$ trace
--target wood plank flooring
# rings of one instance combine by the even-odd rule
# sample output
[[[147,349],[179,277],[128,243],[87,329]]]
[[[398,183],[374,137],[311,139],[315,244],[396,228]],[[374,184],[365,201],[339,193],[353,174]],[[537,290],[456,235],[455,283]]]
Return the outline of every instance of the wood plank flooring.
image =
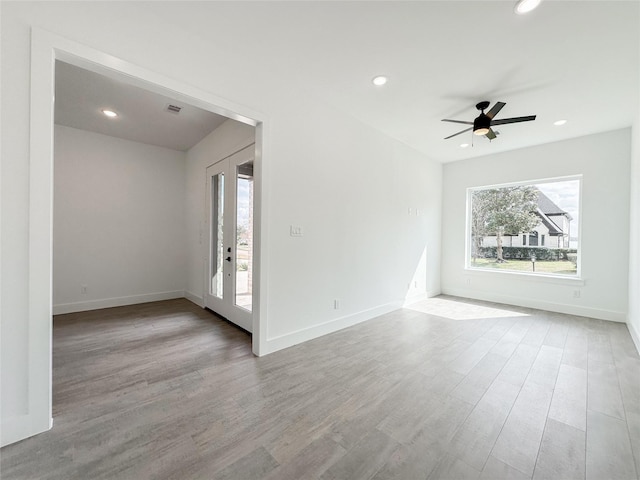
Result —
[[[640,468],[640,361],[624,324],[441,296],[262,358],[252,356],[248,335],[187,301],[177,300],[58,316],[54,323],[54,428],[47,432],[0,450],[1,479],[232,479],[236,480],[361,479],[637,479]]]

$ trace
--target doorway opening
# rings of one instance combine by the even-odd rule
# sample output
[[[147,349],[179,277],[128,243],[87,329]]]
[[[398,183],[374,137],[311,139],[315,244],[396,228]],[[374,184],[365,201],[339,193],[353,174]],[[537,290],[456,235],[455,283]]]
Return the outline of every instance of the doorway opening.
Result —
[[[52,283],[53,257],[52,253],[53,235],[53,168],[55,64],[57,60],[112,78],[118,78],[160,94],[171,92],[172,97],[208,111],[227,117],[255,129],[254,195],[253,318],[252,352],[255,356],[267,351],[266,326],[261,322],[267,305],[259,281],[267,276],[266,267],[261,261],[265,241],[261,234],[262,226],[267,224],[262,217],[264,196],[262,187],[267,149],[264,140],[264,116],[258,112],[194,86],[192,82],[176,80],[122,59],[44,30],[34,27],[31,32],[31,45],[29,173],[29,218],[28,317],[25,326],[28,330],[28,339],[25,402],[29,407],[25,418],[13,425],[6,438],[21,439],[50,429],[53,425],[52,404]]]
[[[261,313],[265,309],[260,290],[260,279],[265,273],[260,260],[264,242],[261,235],[262,215],[262,188],[264,148],[262,115],[252,110],[194,87],[190,84],[177,81],[121,59],[53,34],[34,28],[32,32],[31,69],[30,182],[29,215],[29,313],[28,326],[32,340],[29,345],[28,358],[28,403],[32,427],[26,436],[41,432],[52,426],[52,288],[53,166],[55,62],[60,61],[112,78],[122,79],[129,83],[160,94],[169,92],[173,98],[255,128],[254,195],[253,293],[252,314],[253,329],[252,348],[254,355],[259,355],[266,344],[266,328],[261,328]]]

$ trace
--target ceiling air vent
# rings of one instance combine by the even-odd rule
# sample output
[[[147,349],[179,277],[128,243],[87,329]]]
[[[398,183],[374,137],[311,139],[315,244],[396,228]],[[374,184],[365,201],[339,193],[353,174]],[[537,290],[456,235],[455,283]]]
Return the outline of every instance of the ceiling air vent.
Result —
[[[178,114],[181,111],[182,107],[171,104],[169,104],[166,109],[168,111],[172,113]]]

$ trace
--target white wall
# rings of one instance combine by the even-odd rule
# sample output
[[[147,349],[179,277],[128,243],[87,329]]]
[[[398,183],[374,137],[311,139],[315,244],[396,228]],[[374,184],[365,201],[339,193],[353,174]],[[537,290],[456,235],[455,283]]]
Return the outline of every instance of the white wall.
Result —
[[[54,202],[54,230],[53,297],[54,313],[65,313],[183,296],[186,279],[185,230],[185,153],[63,126],[55,126]],[[87,294],[82,294],[81,285],[87,286]]]
[[[347,117],[339,116],[335,111],[316,107],[303,123],[296,117],[282,119],[281,128],[289,134],[272,154],[286,161],[273,162],[268,193],[271,197],[270,225],[272,248],[269,262],[274,275],[268,289],[269,309],[268,337],[275,346],[285,345],[290,341],[299,341],[401,305],[424,250],[431,275],[422,281],[422,291],[438,292],[440,198],[441,165]],[[303,226],[304,237],[289,237],[290,225]],[[409,208],[420,210],[422,216],[408,215]],[[333,310],[333,299],[340,300],[341,310]]]
[[[45,294],[29,305],[29,237],[30,27],[35,26],[117,57],[163,76],[261,113],[265,123],[262,198],[262,237],[261,320],[268,334],[261,353],[267,353],[366,319],[401,306],[408,294],[439,293],[441,165],[332,108],[305,92],[303,85],[285,81],[276,71],[254,68],[262,60],[233,55],[233,41],[206,44],[186,30],[176,31],[170,19],[152,15],[153,4],[138,4],[133,2],[53,3],[2,2],[2,278],[11,280],[2,282],[2,444],[49,429],[50,402],[46,394],[50,379],[45,352],[49,336],[48,300]],[[289,225],[304,226],[305,237],[289,237]],[[333,310],[333,299],[341,300],[341,310]],[[113,34],[112,25],[118,25],[118,35]],[[190,279],[189,288],[199,289]]]
[[[251,126],[232,120],[227,120],[220,126],[188,151],[186,155],[186,218],[187,240],[187,273],[186,296],[192,301],[203,307],[205,275],[206,233],[204,229],[205,213],[205,190],[206,168],[214,163],[223,159],[255,141],[255,128]]]
[[[625,321],[628,304],[629,220],[630,129],[625,129],[448,164],[444,167],[443,208],[446,213],[443,230],[442,292],[451,294],[618,321]],[[567,279],[548,279],[523,275],[465,270],[465,224],[466,188],[471,187],[573,175],[582,174],[581,251],[581,274],[584,284]],[[580,290],[580,298],[574,298],[574,290]]]

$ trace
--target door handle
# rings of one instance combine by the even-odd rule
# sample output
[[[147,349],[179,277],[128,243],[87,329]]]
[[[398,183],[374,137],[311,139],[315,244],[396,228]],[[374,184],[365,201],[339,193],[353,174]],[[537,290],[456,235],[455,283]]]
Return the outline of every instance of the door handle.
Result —
[[[231,258],[229,255],[226,259],[226,261],[231,262]]]

